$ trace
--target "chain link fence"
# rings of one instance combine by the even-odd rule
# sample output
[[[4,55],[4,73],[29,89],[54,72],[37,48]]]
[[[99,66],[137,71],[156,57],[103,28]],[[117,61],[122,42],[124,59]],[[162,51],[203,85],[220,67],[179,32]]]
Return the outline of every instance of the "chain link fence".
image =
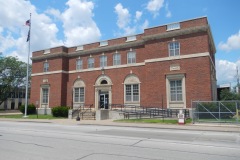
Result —
[[[208,123],[206,122],[213,123],[240,123],[240,101],[193,101],[192,104],[192,113],[193,123]]]

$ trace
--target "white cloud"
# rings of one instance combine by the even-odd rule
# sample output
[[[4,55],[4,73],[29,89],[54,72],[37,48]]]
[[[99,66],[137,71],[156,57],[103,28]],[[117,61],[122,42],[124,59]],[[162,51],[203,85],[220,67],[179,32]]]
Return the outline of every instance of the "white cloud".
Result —
[[[118,3],[115,7],[115,13],[116,13],[118,17],[117,22],[117,24],[119,28],[123,29],[128,26],[130,22],[130,18],[131,16],[127,8],[123,8],[122,4],[120,3]]]
[[[164,1],[165,0],[150,0],[147,5],[146,9],[154,15],[154,17],[157,17],[159,14],[159,10],[163,7]]]
[[[142,15],[142,12],[138,11],[136,11],[135,22],[139,21]]]
[[[145,20],[143,24],[140,26],[141,30],[142,30],[146,29],[149,25],[149,21],[147,20]]]
[[[21,60],[26,62],[28,54],[28,43],[26,43],[27,36],[29,27],[24,26],[25,22],[29,19],[29,13],[32,12],[31,39],[31,51],[47,48],[60,44],[59,40],[57,40],[56,36],[58,29],[56,25],[52,21],[49,17],[44,14],[37,13],[36,8],[29,1],[9,0],[7,1],[0,1],[1,10],[0,11],[0,20],[1,18],[0,24],[1,28],[0,37],[1,41],[0,42],[0,51],[6,56],[17,56]]]
[[[28,54],[28,44],[26,41],[29,27],[24,25],[29,18],[29,13],[32,13],[31,22],[31,52],[33,51],[40,50],[57,46],[64,45],[63,41],[58,37],[60,28],[57,27],[56,21],[63,24],[64,33],[61,33],[65,35],[65,44],[69,46],[84,43],[88,43],[99,40],[101,34],[96,24],[93,19],[94,13],[93,15],[94,4],[85,0],[69,0],[66,4],[66,10],[62,12],[56,9],[52,8],[45,11],[41,11],[31,4],[31,1],[17,0],[10,0],[6,1],[0,1],[1,10],[0,11],[0,52],[3,52],[3,56],[17,56],[21,60],[26,62]]]
[[[165,5],[166,15],[167,18],[170,18],[172,16],[171,11],[170,12],[168,5],[169,7],[169,5],[168,1]]]
[[[83,43],[88,43],[96,41],[99,41],[101,34],[99,29],[93,19],[94,14],[93,13],[94,6],[93,2],[82,0],[70,0],[65,4],[69,7],[62,14],[64,33],[66,40],[65,42],[67,46],[76,45]]]
[[[234,50],[240,49],[240,30],[238,33],[230,36],[227,40],[227,42],[223,43],[225,42],[221,42],[218,44],[218,48],[221,50],[223,50],[229,52],[229,51]]]
[[[46,9],[45,13],[53,16],[55,19],[60,20],[61,20],[61,12],[57,9],[51,8],[47,10]]]
[[[240,60],[234,63],[235,62],[231,62],[226,60],[216,60],[216,66],[217,80],[218,84],[232,83],[236,83],[236,67],[239,66],[240,68]]]
[[[133,35],[137,33],[135,32],[142,32],[149,24],[148,20],[145,20],[142,24],[141,20],[143,12],[141,11],[136,11],[134,17],[131,16],[130,11],[126,8],[123,7],[121,3],[118,3],[115,7],[115,12],[117,15],[117,25],[119,29],[120,30],[115,33],[115,36],[122,36]]]

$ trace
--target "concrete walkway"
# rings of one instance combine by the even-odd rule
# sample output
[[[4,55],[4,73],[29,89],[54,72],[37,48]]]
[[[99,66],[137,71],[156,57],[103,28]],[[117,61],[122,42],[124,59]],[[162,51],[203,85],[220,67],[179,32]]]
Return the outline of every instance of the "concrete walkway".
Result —
[[[174,129],[187,130],[206,131],[213,131],[232,132],[236,132],[240,133],[240,124],[220,124],[216,123],[216,124],[211,123],[191,124],[180,125],[176,124],[159,124],[139,123],[131,123],[117,122],[113,122],[113,120],[103,120],[99,121],[93,120],[85,120],[77,121],[74,119],[53,119],[49,120],[43,119],[16,119],[4,118],[0,118],[0,121],[4,121],[23,122],[42,123],[51,123],[65,125],[76,125],[80,127],[82,125],[95,125],[110,126],[129,127],[136,127],[147,128],[166,129]]]

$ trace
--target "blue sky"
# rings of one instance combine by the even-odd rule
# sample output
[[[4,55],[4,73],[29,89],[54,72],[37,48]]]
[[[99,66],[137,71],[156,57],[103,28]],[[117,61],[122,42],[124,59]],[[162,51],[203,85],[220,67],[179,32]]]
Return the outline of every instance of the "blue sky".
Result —
[[[39,50],[62,45],[68,46],[72,46],[110,39],[123,36],[142,33],[144,28],[167,24],[169,23],[191,19],[204,16],[207,16],[210,24],[217,51],[216,54],[216,67],[218,84],[232,83],[232,85],[236,84],[236,67],[240,66],[240,21],[238,12],[240,4],[240,0],[147,0],[6,0],[8,1],[1,0],[0,3],[1,8],[0,13],[0,51],[5,56],[18,56],[20,60],[27,61],[28,46],[26,42],[28,27],[24,25],[26,20],[29,19],[29,13],[32,13],[31,47],[31,51]]]

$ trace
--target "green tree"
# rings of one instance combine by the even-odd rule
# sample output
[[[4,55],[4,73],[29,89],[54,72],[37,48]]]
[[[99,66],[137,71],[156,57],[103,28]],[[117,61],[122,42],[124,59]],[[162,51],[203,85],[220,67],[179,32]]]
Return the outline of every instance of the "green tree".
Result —
[[[25,86],[26,84],[27,67],[27,63],[23,62],[18,60],[18,58],[9,56],[10,57],[1,57],[0,60],[0,105],[8,98],[11,93],[11,91],[13,91],[17,88],[21,86]],[[31,71],[31,65],[29,68],[29,71]]]
[[[220,98],[222,101],[227,100],[240,100],[240,95],[236,93],[232,92],[227,89],[223,89],[225,90],[222,90],[220,94]]]

